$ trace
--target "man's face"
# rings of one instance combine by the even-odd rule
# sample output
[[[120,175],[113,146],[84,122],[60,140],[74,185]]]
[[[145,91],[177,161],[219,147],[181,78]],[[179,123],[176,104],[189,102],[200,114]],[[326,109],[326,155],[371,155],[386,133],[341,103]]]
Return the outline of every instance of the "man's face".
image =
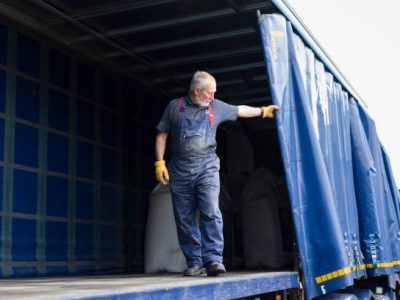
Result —
[[[214,84],[209,84],[203,89],[201,89],[201,88],[197,86],[194,90],[194,100],[193,98],[194,103],[202,107],[207,107],[214,98],[214,95],[216,91],[216,88]]]

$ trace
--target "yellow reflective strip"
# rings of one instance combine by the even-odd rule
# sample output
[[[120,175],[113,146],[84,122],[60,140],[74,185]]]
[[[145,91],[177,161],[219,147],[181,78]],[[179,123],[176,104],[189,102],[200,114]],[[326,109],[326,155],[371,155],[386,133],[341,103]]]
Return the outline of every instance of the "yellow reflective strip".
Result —
[[[351,267],[349,266],[330,273],[325,274],[315,278],[315,279],[318,284],[327,281],[350,273],[357,270],[363,270],[367,268],[374,268],[374,264],[368,263],[370,264],[366,264],[356,265]],[[376,266],[378,268],[383,268],[392,267],[398,265],[400,265],[400,260],[396,260],[396,261],[389,262],[385,262],[377,263]]]
[[[349,274],[353,271],[355,271],[358,269],[364,269],[367,267],[372,268],[373,266],[373,264],[367,264],[369,265],[363,264],[361,265],[349,267],[346,267],[330,273],[325,274],[315,278],[315,279],[318,284],[335,278],[348,274]]]
[[[378,263],[377,266],[379,268],[385,268],[392,267],[396,265],[397,261],[392,261],[394,262],[386,262]],[[372,268],[373,266],[374,265],[370,264],[367,266]]]

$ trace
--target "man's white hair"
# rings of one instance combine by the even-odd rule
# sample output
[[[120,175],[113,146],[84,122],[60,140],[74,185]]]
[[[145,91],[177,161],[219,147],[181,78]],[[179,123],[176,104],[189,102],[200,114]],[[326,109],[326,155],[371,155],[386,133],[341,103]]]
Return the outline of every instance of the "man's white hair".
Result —
[[[190,87],[190,91],[189,89],[190,94],[193,93],[194,89],[198,86],[202,90],[209,84],[216,86],[216,81],[214,77],[210,74],[208,72],[202,71],[196,71],[193,76],[191,82]]]

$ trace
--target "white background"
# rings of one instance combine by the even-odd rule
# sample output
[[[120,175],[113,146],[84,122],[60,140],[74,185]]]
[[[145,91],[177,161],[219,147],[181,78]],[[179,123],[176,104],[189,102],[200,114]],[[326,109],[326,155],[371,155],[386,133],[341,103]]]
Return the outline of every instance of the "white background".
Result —
[[[400,50],[400,0],[382,0],[378,1],[366,0],[286,0],[300,18],[335,64],[366,103],[368,112],[375,121],[379,137],[390,158],[395,179],[398,187],[400,183]]]

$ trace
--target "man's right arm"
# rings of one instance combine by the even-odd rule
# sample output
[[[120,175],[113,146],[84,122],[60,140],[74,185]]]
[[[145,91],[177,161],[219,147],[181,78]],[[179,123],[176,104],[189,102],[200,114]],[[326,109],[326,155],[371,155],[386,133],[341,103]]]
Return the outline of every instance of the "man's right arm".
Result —
[[[172,104],[172,100],[166,108],[163,113],[162,117],[157,126],[158,133],[156,137],[155,144],[155,158],[156,160],[154,164],[155,168],[155,172],[156,178],[160,183],[165,184],[169,181],[169,176],[168,171],[166,167],[166,163],[164,159],[164,156],[166,148],[168,133],[170,130],[170,126],[171,120],[170,120]]]
[[[160,132],[159,132],[156,137],[155,146],[155,155],[156,161],[163,160],[165,152],[168,133]]]
[[[169,133],[159,132],[156,137],[155,148],[155,150],[156,162],[154,163],[155,167],[155,175],[157,180],[164,185],[168,183],[169,179],[169,175],[164,158],[164,156],[168,134]]]

